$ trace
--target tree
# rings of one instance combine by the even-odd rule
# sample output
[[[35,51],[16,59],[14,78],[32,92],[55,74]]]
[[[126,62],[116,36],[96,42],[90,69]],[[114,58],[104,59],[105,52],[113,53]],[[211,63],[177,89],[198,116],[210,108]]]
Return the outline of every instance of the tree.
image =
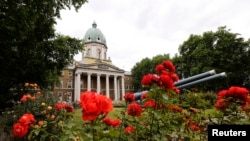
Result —
[[[136,63],[133,67],[131,71],[132,75],[132,83],[134,87],[135,92],[142,91],[143,89],[141,85],[141,80],[144,75],[150,73],[155,73],[155,69],[156,65],[162,63],[163,59],[164,60],[170,59],[169,54],[164,54],[162,55],[158,55],[150,59],[147,57],[143,59],[139,62]]]
[[[73,7],[77,10],[87,1],[85,0],[55,0],[51,1],[43,0],[34,1],[26,0],[17,0],[13,1],[7,0],[3,0],[0,4],[0,47],[0,63],[1,67],[0,74],[0,99],[1,99],[0,103],[10,98],[10,89],[26,82],[37,82],[40,86],[45,87],[51,84],[49,77],[54,75],[58,75],[64,66],[72,62],[73,57],[82,47],[80,43],[80,40],[64,36],[56,35],[54,27],[56,23],[55,18],[60,18],[60,10]]]
[[[199,87],[204,90],[215,89],[219,89],[226,88],[232,85],[242,86],[243,82],[249,75],[249,68],[250,64],[249,59],[249,41],[245,41],[242,37],[237,37],[241,34],[236,33],[232,33],[225,27],[219,27],[216,32],[208,31],[209,32],[204,32],[202,36],[200,35],[191,35],[179,48],[181,67],[182,65],[182,71],[186,77],[189,77],[209,70],[214,69],[218,72],[226,72],[227,77],[215,82],[221,82],[219,83],[205,83]]]

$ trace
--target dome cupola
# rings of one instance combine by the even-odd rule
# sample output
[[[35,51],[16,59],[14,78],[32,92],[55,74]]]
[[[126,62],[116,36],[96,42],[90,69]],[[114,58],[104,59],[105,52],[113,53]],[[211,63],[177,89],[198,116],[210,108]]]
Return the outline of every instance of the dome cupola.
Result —
[[[92,28],[89,28],[86,33],[84,37],[84,41],[85,43],[89,43],[94,42],[104,44],[106,47],[106,39],[104,35],[103,34],[100,29],[97,28],[97,25],[95,21],[94,21],[92,25]]]

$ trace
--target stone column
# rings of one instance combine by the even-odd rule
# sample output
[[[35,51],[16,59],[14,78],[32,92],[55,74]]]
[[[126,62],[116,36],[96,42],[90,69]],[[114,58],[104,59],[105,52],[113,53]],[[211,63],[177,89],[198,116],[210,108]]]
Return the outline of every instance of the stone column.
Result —
[[[110,98],[110,94],[109,85],[109,75],[107,73],[106,78],[106,97]]]
[[[122,88],[122,100],[125,94],[125,87],[124,76],[122,76],[122,84],[121,82]]]
[[[97,74],[97,93],[100,93],[101,87],[100,82],[100,78],[101,74]]]
[[[114,75],[114,100],[117,101],[118,100],[117,93],[117,77],[118,76]]]
[[[80,82],[81,74],[79,73],[77,74],[75,74],[75,83],[74,87],[75,85],[74,92],[74,101],[76,102],[80,100]]]
[[[91,91],[91,73],[87,73],[87,91]]]
[[[117,81],[117,98],[119,101],[121,96],[120,95],[120,78],[118,76]]]

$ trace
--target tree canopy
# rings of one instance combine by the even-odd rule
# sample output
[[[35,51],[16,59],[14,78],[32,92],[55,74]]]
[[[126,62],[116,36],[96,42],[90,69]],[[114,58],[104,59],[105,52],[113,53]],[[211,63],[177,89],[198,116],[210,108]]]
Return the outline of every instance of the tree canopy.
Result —
[[[0,4],[0,62],[1,66],[0,75],[0,99],[5,100],[8,96],[10,88],[16,87],[25,82],[34,82],[44,87],[50,85],[49,77],[51,76],[60,74],[60,71],[73,60],[73,56],[80,50],[82,49],[81,40],[56,34],[54,27],[56,23],[56,18],[60,18],[60,10],[74,8],[78,10],[87,0],[52,0],[54,1],[40,0],[35,1],[27,0],[17,0],[13,1],[7,0],[3,0]]]
[[[226,88],[232,85],[242,86],[244,81],[249,75],[250,60],[249,51],[249,41],[245,41],[244,38],[240,37],[238,33],[232,33],[229,28],[228,30],[225,25],[224,27],[219,27],[216,32],[209,31],[202,34],[204,35],[190,35],[190,37],[180,45],[179,49],[180,57],[178,60],[180,64],[178,64],[181,68],[182,73],[185,77],[189,77],[200,73],[215,69],[217,73],[222,72],[226,72],[227,76],[226,78],[215,82],[218,83],[210,83],[207,85],[202,85],[203,90],[213,89],[217,89]]]
[[[142,59],[141,61],[136,63],[134,67],[133,67],[131,71],[132,75],[132,82],[134,89],[135,92],[142,91],[143,89],[141,85],[141,80],[144,75],[150,73],[155,73],[155,69],[156,65],[160,64],[164,60],[170,59],[170,58],[169,54],[164,54],[162,55],[158,55],[154,57],[151,59],[147,57]]]

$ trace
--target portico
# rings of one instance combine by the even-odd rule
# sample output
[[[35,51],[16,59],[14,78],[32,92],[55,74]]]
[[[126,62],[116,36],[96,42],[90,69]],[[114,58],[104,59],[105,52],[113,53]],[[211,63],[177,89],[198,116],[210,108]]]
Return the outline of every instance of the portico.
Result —
[[[124,72],[114,72],[95,70],[96,71],[92,70],[81,69],[79,67],[75,74],[75,86],[74,91],[75,94],[74,101],[79,101],[80,97],[80,93],[84,91],[92,91],[105,95],[115,101],[121,100],[125,94],[124,74]]]

